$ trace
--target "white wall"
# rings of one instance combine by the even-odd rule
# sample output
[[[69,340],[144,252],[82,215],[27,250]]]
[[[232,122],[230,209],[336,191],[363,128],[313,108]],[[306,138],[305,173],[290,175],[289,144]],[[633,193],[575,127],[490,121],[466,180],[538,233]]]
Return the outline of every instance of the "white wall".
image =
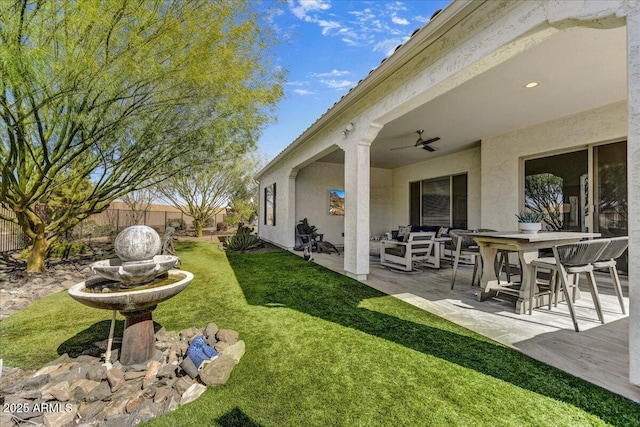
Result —
[[[338,245],[344,244],[344,216],[329,215],[329,190],[344,190],[344,164],[316,162],[299,170],[296,179],[296,188],[295,192],[296,204],[295,223],[306,217],[311,225],[315,225],[320,233],[324,233],[324,239]],[[370,213],[370,234],[380,234],[388,231],[391,215],[391,170],[371,168]],[[345,194],[346,203],[348,203],[349,195]]]
[[[522,157],[546,155],[582,147],[593,144],[624,139],[627,134],[627,113],[626,102],[620,102],[506,134],[482,139],[481,147],[482,169],[481,227],[502,230],[517,230],[517,220],[515,215],[521,208],[521,201],[523,186]]]
[[[480,228],[480,200],[481,196],[480,187],[481,182],[480,159],[480,148],[475,148],[445,156],[439,157],[399,168],[393,169],[393,209],[391,229],[396,229],[400,225],[409,225],[409,183],[416,181],[452,175],[467,173],[467,194],[468,228]]]

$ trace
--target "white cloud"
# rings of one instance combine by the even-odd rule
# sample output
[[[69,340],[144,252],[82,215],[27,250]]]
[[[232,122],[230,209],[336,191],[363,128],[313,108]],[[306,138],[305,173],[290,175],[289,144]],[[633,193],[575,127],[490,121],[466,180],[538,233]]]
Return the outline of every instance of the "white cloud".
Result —
[[[340,29],[341,25],[337,22],[333,21],[321,20],[317,20],[316,22],[322,29],[322,35],[326,35],[330,33],[333,30]]]
[[[288,0],[288,4],[291,11],[294,15],[300,19],[304,19],[308,17],[308,12],[320,11],[327,10],[331,8],[331,6],[329,2],[325,0]]]
[[[387,57],[393,53],[398,45],[404,44],[409,38],[408,36],[401,38],[394,38],[383,40],[375,44],[373,50],[378,51],[384,52],[385,56]]]
[[[332,89],[343,89],[351,87],[355,85],[355,82],[348,80],[340,80],[328,79],[330,80],[321,79],[320,82],[324,84],[328,87]]]
[[[409,9],[402,1],[384,2],[354,2],[352,7],[363,5],[363,9],[348,9],[344,15],[340,15],[329,12],[331,5],[330,0],[287,0],[291,13],[299,19],[305,22],[317,25],[323,36],[338,37],[345,45],[355,47],[372,46],[373,51],[379,51],[388,56],[393,52],[396,46],[405,42],[408,38],[407,27],[415,22],[422,23],[424,16],[415,16],[404,18]]]
[[[394,24],[401,25],[408,25],[409,23],[409,21],[407,19],[398,17],[396,14],[393,14],[391,20]]]
[[[313,92],[308,90],[302,89],[295,89],[292,91],[296,94],[304,96],[307,95],[311,95],[315,93]]]
[[[334,69],[329,72],[323,73],[312,73],[311,72],[310,77],[315,77],[319,78],[324,77],[339,77],[351,74],[351,72],[346,70],[340,70]]]

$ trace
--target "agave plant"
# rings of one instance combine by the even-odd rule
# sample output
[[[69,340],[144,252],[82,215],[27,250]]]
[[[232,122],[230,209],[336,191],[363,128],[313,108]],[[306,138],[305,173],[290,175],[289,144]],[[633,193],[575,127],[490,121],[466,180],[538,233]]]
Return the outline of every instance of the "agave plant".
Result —
[[[225,249],[230,251],[237,252],[242,252],[261,247],[263,245],[263,241],[256,236],[248,233],[239,233],[230,237],[225,240],[224,245]]]
[[[526,211],[522,211],[518,214],[516,214],[519,223],[540,223],[544,219],[545,215],[541,212]]]

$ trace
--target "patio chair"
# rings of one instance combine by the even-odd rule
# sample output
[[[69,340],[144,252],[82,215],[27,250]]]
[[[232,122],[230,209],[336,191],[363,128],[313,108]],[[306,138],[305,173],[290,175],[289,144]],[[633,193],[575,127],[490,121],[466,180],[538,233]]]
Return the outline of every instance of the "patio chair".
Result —
[[[462,256],[469,256],[473,257],[474,267],[472,279],[472,287],[476,282],[480,283],[481,269],[481,259],[478,246],[470,235],[474,232],[471,230],[455,229],[449,231],[449,236],[451,237],[454,251],[453,275],[451,285],[451,289],[454,288],[458,265]]]
[[[310,247],[317,250],[317,242],[322,241],[324,234],[317,234],[317,233],[313,235],[306,232],[304,224],[296,224],[296,245],[293,250],[304,250],[305,247]]]
[[[551,271],[550,290],[550,298],[555,294],[559,285],[564,295],[576,332],[579,332],[579,327],[576,319],[573,299],[568,290],[577,288],[579,280],[570,283],[568,275],[573,274],[586,273],[588,283],[598,318],[601,323],[605,324],[594,274],[594,263],[601,259],[601,255],[609,244],[609,238],[553,246],[554,258],[540,258],[532,262],[535,278],[539,267]],[[533,303],[535,296],[535,285],[531,284],[529,296],[529,314],[532,314]]]
[[[296,231],[297,243],[293,250],[300,250],[304,251],[308,247],[310,252],[315,251],[319,253],[325,252],[330,254],[333,250],[339,255],[341,255],[340,251],[335,245],[330,242],[323,240],[324,234],[321,233],[309,234],[305,231],[305,224],[296,224]]]
[[[408,272],[413,270],[413,262],[427,261],[432,255],[436,232],[410,232],[406,241],[388,240],[380,240],[380,264],[390,268]]]
[[[623,314],[626,314],[621,286],[616,264],[616,259],[622,256],[628,247],[628,236],[620,237],[611,238],[609,244],[600,256],[599,260],[593,263],[593,267],[596,269],[608,269],[610,274],[611,280]]]

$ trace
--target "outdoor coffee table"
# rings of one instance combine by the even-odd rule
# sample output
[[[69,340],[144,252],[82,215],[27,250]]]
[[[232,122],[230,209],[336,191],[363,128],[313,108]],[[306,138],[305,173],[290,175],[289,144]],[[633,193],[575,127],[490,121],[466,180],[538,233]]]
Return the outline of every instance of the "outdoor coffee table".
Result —
[[[536,279],[533,275],[534,270],[531,262],[537,258],[539,249],[547,249],[559,244],[574,243],[586,238],[595,238],[600,237],[600,233],[567,232],[541,232],[533,234],[527,234],[516,232],[479,232],[469,234],[478,244],[484,266],[493,266],[498,250],[517,251],[522,267],[521,285],[517,288],[515,283],[499,281],[493,268],[483,268],[478,300],[483,301],[496,295],[500,291],[518,296],[515,313],[523,314],[528,311],[529,290],[531,286],[537,287]],[[541,299],[539,303],[544,304],[548,295]]]

